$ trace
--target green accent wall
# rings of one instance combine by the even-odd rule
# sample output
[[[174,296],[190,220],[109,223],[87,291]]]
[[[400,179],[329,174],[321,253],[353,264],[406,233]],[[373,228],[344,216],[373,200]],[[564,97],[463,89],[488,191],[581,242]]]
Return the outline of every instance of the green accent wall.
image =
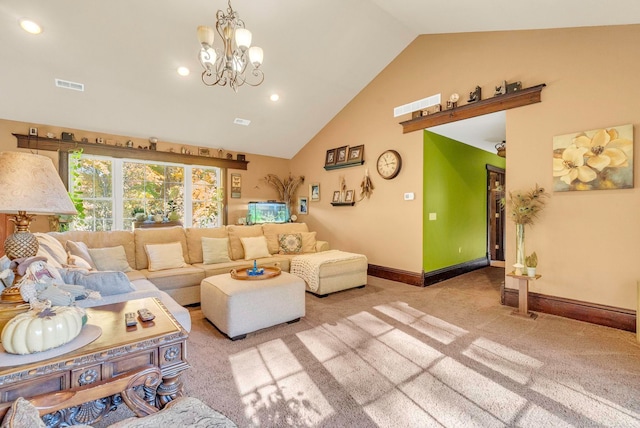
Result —
[[[423,252],[423,270],[429,272],[485,257],[487,252],[487,163],[503,169],[506,165],[506,160],[496,155],[425,130],[424,135],[424,177]],[[436,220],[429,220],[430,213],[436,213]]]

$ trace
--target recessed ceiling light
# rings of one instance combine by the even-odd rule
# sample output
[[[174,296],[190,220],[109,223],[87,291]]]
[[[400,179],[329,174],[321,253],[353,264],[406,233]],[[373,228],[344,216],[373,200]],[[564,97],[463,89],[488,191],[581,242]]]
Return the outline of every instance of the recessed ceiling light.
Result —
[[[274,93],[274,94],[271,95],[270,98],[271,101],[275,101],[274,102],[279,100],[279,95]]]
[[[39,34],[42,32],[42,28],[40,25],[33,21],[28,19],[20,19],[19,23],[22,29],[31,34]]]
[[[182,76],[187,76],[190,74],[190,70],[186,67],[182,66],[177,69],[178,74]]]

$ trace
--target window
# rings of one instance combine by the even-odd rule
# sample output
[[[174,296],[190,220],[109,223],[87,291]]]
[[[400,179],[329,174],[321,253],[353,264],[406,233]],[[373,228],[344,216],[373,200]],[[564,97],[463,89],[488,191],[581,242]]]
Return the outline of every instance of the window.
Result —
[[[131,230],[135,212],[143,212],[148,216],[159,214],[165,219],[169,217],[179,220],[187,227],[217,227],[222,225],[222,204],[223,193],[220,168],[163,163],[82,155],[76,166],[70,164],[70,182],[74,190],[78,190],[85,207],[85,219],[74,219],[72,229],[101,231],[112,230]]]

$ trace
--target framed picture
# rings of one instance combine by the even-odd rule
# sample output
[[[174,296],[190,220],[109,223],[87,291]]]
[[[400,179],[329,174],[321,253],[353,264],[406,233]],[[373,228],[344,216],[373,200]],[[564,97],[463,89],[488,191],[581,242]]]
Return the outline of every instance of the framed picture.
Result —
[[[334,191],[333,196],[332,202],[335,203],[341,202],[340,201],[341,191]]]
[[[240,161],[244,161],[246,160],[245,155],[246,154],[237,154],[237,160]]]
[[[337,149],[336,150],[336,164],[341,163],[343,163],[347,161],[347,156],[348,146],[344,146]]]
[[[208,148],[199,148],[198,151],[198,155],[200,156],[204,156],[209,157],[210,155],[210,149]]]
[[[29,130],[29,135],[32,136],[37,136],[38,134],[38,129],[34,127],[30,127]]]
[[[231,198],[241,198],[241,174],[236,173],[232,173],[231,176]]]
[[[331,150],[327,150],[326,155],[325,162],[325,166],[331,165],[335,165],[336,161],[336,149],[329,149]]]
[[[348,162],[362,162],[364,153],[364,145],[358,145],[360,146],[351,147],[349,148],[348,157]]]
[[[314,202],[315,201],[319,201],[320,199],[320,187],[319,183],[313,183],[309,185],[309,187],[310,201]]]
[[[347,190],[345,194],[345,202],[353,202],[354,200],[354,195],[355,191],[353,190]]]
[[[306,197],[299,197],[298,200],[298,213],[302,215],[307,215],[308,213],[308,198]]]

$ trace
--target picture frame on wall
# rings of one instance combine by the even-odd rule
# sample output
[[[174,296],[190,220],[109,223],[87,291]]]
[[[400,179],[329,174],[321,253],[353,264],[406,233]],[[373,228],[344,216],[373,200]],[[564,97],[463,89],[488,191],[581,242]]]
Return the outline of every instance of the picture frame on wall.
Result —
[[[347,190],[345,194],[345,198],[344,202],[352,202],[354,201],[354,197],[355,191],[353,190]]]
[[[318,183],[313,183],[309,185],[309,190],[310,200],[311,202],[315,202],[320,201],[320,184]]]
[[[336,149],[336,154],[335,156],[336,160],[336,164],[344,163],[347,162],[348,146],[343,146]]]
[[[325,166],[334,165],[335,165],[336,161],[336,150],[335,148],[333,149],[327,150],[325,160]]]
[[[335,203],[339,203],[341,198],[341,192],[339,191],[334,191],[333,194],[332,202]]]
[[[364,154],[364,145],[361,145],[352,147],[349,148],[348,157],[348,162],[354,162],[352,163],[362,162]]]
[[[306,197],[299,197],[298,200],[298,213],[302,215],[307,215],[308,213],[308,198]]]
[[[231,198],[241,198],[241,174],[237,173],[232,173],[231,176]]]

